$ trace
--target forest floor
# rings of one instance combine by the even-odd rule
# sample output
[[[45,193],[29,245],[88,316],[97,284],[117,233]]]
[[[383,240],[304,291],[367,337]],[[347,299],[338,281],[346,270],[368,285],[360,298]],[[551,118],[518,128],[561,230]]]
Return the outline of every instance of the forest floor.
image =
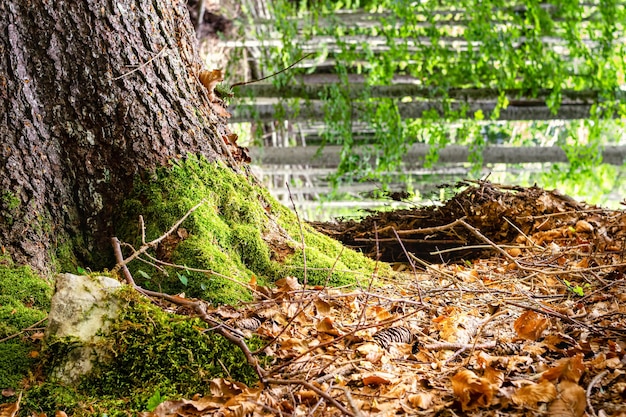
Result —
[[[626,416],[626,303],[625,254],[626,212],[591,207],[554,192],[534,188],[502,187],[486,182],[473,183],[444,206],[373,215],[361,221],[317,226],[382,258],[396,258],[396,268],[405,270],[392,280],[382,280],[373,273],[371,277],[357,277],[360,285],[354,289],[303,286],[294,278],[286,277],[273,288],[256,287],[260,298],[239,310],[222,307],[212,311],[246,334],[254,333],[268,342],[261,354],[272,359],[265,367],[265,385],[250,387],[223,379],[216,379],[204,397],[162,403],[150,416],[259,415],[380,416],[405,415],[475,415]],[[412,254],[429,252],[429,262]]]

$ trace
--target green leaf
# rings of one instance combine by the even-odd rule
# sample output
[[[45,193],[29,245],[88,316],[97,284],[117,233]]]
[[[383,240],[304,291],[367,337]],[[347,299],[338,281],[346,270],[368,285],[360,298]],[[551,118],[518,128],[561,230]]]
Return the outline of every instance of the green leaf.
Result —
[[[148,280],[152,279],[151,278],[151,276],[142,270],[138,270],[137,273],[144,278]]]
[[[147,404],[146,406],[147,410],[151,412],[155,410],[159,404],[161,404],[165,399],[166,398],[162,397],[159,390],[156,390],[152,396],[147,400]]]
[[[177,273],[177,276],[181,283],[185,286],[189,285],[188,284],[188,277],[179,273]]]

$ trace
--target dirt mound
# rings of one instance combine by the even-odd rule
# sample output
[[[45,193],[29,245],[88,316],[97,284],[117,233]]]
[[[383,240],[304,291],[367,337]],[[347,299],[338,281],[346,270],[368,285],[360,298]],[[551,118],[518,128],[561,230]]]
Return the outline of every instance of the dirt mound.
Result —
[[[327,223],[312,223],[316,229],[340,241],[350,247],[362,250],[370,256],[388,262],[407,262],[406,252],[429,262],[444,262],[492,255],[497,250],[494,245],[506,248],[529,243],[541,245],[555,241],[570,245],[566,240],[577,240],[580,245],[603,251],[615,251],[623,249],[614,242],[621,241],[626,233],[626,215],[622,212],[607,210],[581,203],[556,191],[548,191],[535,187],[528,188],[502,185],[481,181],[476,183],[464,182],[456,184],[465,188],[442,206],[434,206],[375,213],[358,222],[353,220]]]

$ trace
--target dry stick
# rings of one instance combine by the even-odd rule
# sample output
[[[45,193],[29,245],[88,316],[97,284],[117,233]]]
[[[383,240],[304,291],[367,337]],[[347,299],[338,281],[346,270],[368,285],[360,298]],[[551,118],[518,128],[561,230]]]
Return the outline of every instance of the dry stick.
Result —
[[[201,302],[188,300],[181,297],[169,295],[169,294],[148,290],[136,285],[132,276],[126,265],[129,261],[130,257],[125,260],[122,255],[120,243],[116,236],[112,239],[113,248],[116,260],[121,267],[127,283],[140,293],[150,296],[167,300],[177,305],[191,308],[202,320],[215,327],[211,329],[240,348],[246,358],[248,364],[254,368],[261,382],[265,382],[265,372],[260,366],[257,360],[252,354],[242,338],[236,336],[229,331],[224,324],[217,321],[212,318],[207,314],[205,306]],[[164,237],[160,237],[159,242]],[[194,209],[200,206],[198,204]],[[186,216],[191,213],[189,211]],[[176,229],[174,227],[171,231]]]
[[[345,250],[345,246],[342,245],[340,252],[336,258],[328,274],[323,288],[324,290],[328,287],[330,279],[332,278],[332,275],[338,262],[342,255],[344,250]]]
[[[140,65],[136,68],[120,76],[113,78],[114,81],[121,79],[145,67],[160,56],[166,50],[166,46],[164,46],[158,54],[144,63]]]
[[[321,384],[329,380],[329,379],[333,379],[338,376],[342,376],[346,374],[352,370],[356,368],[354,364],[362,361],[362,359],[356,359],[350,361],[346,364],[332,371],[332,373],[326,374],[322,376],[315,379],[315,383]],[[321,371],[323,371],[327,368],[322,368]]]
[[[365,292],[365,299],[357,323],[357,331],[365,317],[365,313],[368,301],[369,301],[369,296],[377,268],[378,268],[378,263],[380,256],[379,248],[377,226],[375,221],[374,224],[374,229],[376,240],[376,258],[374,271],[370,278],[368,285],[367,292]],[[362,288],[361,291],[363,293]]]
[[[487,243],[497,251],[513,263],[521,270],[532,272],[541,273],[547,275],[556,275],[568,273],[580,273],[626,266],[626,263],[622,263],[585,268],[580,268],[573,270],[556,270],[548,271],[536,268],[528,267],[521,264],[513,257],[505,251],[499,246],[494,243],[488,238],[482,234],[479,230],[465,222],[464,220],[459,220],[458,222],[468,229],[472,233],[479,238]]]
[[[484,321],[477,332],[474,337],[474,342],[471,349],[470,353],[467,358],[467,360],[465,366],[468,366],[470,360],[472,355],[476,348],[477,343],[486,325],[494,319],[499,316],[503,314],[508,314],[508,311],[500,311],[493,315],[492,315],[485,320]]]
[[[481,344],[469,344],[446,342],[440,342],[425,344],[421,346],[426,350],[466,350],[472,348],[483,349],[487,349],[492,348],[497,346],[497,342],[488,342]]]
[[[141,232],[142,246],[146,244],[145,225],[144,220],[142,215],[139,215],[139,219]],[[133,250],[134,252],[134,247]]]
[[[455,222],[444,225],[425,228],[414,229],[395,231],[394,226],[387,226],[379,230],[379,234],[390,230],[399,235],[420,234],[430,234],[447,230],[452,228],[459,224],[464,218],[453,221]]]
[[[180,219],[163,235],[158,238],[151,241],[144,245],[135,252],[132,255],[125,259],[121,257],[121,261],[118,260],[118,264],[112,269],[112,272],[115,273],[122,267],[123,267],[136,258],[151,248],[155,247],[164,239],[168,236],[172,234],[193,212],[207,201],[203,198],[200,202],[193,207]],[[121,250],[119,247],[119,240],[116,238],[112,238],[117,241],[117,245],[121,255]],[[126,276],[127,280],[130,277]],[[132,281],[132,276],[130,278]],[[114,247],[115,249],[115,242]]]
[[[524,219],[530,219],[534,220],[542,218],[554,217],[568,215],[573,214],[594,213],[601,212],[599,213],[611,211],[615,212],[619,212],[619,210],[595,209],[588,209],[586,210],[573,210],[555,213],[550,213],[542,215],[536,215],[520,216],[517,218]]]
[[[413,262],[406,249],[396,230],[392,226],[392,230],[394,233],[403,250],[404,253],[412,268],[415,279],[415,283],[418,291],[419,302],[423,302],[422,297],[420,286],[418,282],[417,273],[414,262]]]
[[[241,286],[247,289],[258,296],[262,298],[269,299],[269,297],[253,288],[248,284],[237,280],[233,278],[214,271],[212,270],[189,267],[182,265],[175,264],[167,262],[157,259],[146,252],[145,254],[142,254],[147,257],[157,264],[187,271],[197,272],[204,273],[208,275],[213,275],[225,279]],[[141,258],[137,258],[138,261],[147,262]]]
[[[355,416],[358,417],[363,417],[363,415],[360,410],[359,408],[354,401],[349,390],[345,387],[333,387],[331,388],[338,389],[339,389],[343,391],[347,401]]]
[[[48,319],[48,317],[45,317],[37,322],[26,328],[25,328],[18,332],[14,334],[8,336],[4,338],[0,339],[0,343],[1,343],[16,337],[28,331],[32,331],[35,330],[36,326]]]
[[[438,251],[429,252],[430,255],[438,255],[460,251],[465,251],[471,249],[488,249],[493,247],[490,245],[485,244],[483,245],[475,245],[461,246],[452,248],[437,250]],[[527,248],[527,246],[513,245],[501,245],[502,247],[511,248],[518,248],[522,249]]]
[[[589,408],[591,412],[592,416],[596,417],[597,415],[591,403],[591,395],[593,387],[605,376],[610,372],[606,370],[595,376],[589,384],[586,391],[586,395],[587,405]]]
[[[302,225],[296,206],[292,197],[292,194],[288,182],[285,182],[286,186],[288,190],[289,197],[293,207],[299,226],[302,244],[303,268],[304,266],[303,273],[303,289],[306,289],[307,283],[307,275],[306,258],[305,243],[303,229]]]
[[[519,268],[523,270],[548,274],[551,272],[554,274],[560,274],[568,272],[580,272],[584,269],[573,271],[544,271],[534,268],[525,267],[519,264],[519,262],[505,251],[499,247],[475,228],[464,221],[460,219],[460,224],[464,225],[466,228],[476,236],[483,240],[490,245],[512,262]],[[513,302],[507,301],[507,303],[523,308],[529,308],[542,313],[552,315],[572,323],[589,329],[593,329],[593,327],[556,312],[538,303],[533,299],[522,291],[519,291],[523,294],[532,302],[539,305],[541,309],[534,309],[528,306],[523,306]],[[615,265],[610,266],[615,268]]]
[[[313,416],[314,416],[317,409],[324,403],[325,403],[325,399],[324,397],[320,397],[316,404],[310,409],[308,415]],[[330,385],[329,383],[329,388],[327,388],[325,392],[328,393],[332,387],[332,381]]]
[[[538,245],[528,236],[516,225],[510,220],[506,217],[503,217],[506,222],[514,228],[525,238],[527,242],[531,244],[534,248],[539,249],[546,249]]]
[[[314,54],[313,52],[312,52],[305,55],[287,67],[283,69],[268,76],[258,79],[245,82],[241,82],[231,85],[231,88],[238,86],[246,85],[262,81],[275,76],[290,69],[308,57]]]
[[[508,300],[503,300],[507,304],[512,305],[523,309],[535,311],[539,313],[549,315],[571,323],[588,329],[592,331],[599,331],[596,327],[587,324],[576,320],[568,316],[564,315],[552,310],[538,302],[533,299],[527,295],[525,296],[533,303],[538,305],[538,307],[523,304]],[[620,334],[619,329],[607,329],[612,330]]]
[[[354,413],[349,410],[337,400],[324,391],[320,389],[308,382],[303,380],[284,380],[271,378],[267,378],[265,382],[269,384],[284,385],[301,385],[321,396],[328,401],[345,415],[356,417]]]
[[[411,253],[407,254],[415,261],[419,263],[427,269],[433,272],[448,278],[451,280],[451,285],[455,286],[459,293],[459,299],[462,299],[463,295],[463,288],[459,284],[458,279],[453,275],[446,272],[442,270],[437,269],[427,262],[417,257]]]
[[[403,320],[414,315],[418,313],[421,309],[412,312],[395,318],[390,319],[377,323],[366,325],[341,335],[332,340],[320,344],[312,347],[309,349],[292,358],[287,362],[280,365],[273,369],[268,372],[268,375],[272,375],[275,374],[282,369],[288,366],[299,359],[312,352],[323,347],[331,345],[347,337],[355,334],[359,330],[363,330],[374,327],[380,326],[384,326],[392,324],[398,321]]]
[[[188,300],[181,297],[171,295],[164,293],[147,290],[135,284],[135,282],[127,266],[129,262],[137,258],[151,247],[155,246],[167,236],[174,232],[190,214],[203,204],[204,200],[192,208],[164,235],[146,244],[128,258],[124,259],[121,251],[121,247],[118,237],[111,238],[114,252],[117,264],[114,270],[121,268],[127,283],[136,290],[148,296],[156,297],[164,299],[178,305],[191,308],[203,321],[214,326],[212,330],[219,334],[240,348],[244,354],[249,365],[254,368],[262,384],[272,383],[279,385],[285,385],[300,384],[312,390],[327,400],[345,414],[354,417],[344,406],[328,394],[314,386],[304,381],[271,379],[266,378],[266,371],[262,369],[258,362],[242,338],[236,336],[228,330],[226,325],[215,320],[207,314],[205,306],[201,302]],[[300,222],[301,232],[302,227]]]

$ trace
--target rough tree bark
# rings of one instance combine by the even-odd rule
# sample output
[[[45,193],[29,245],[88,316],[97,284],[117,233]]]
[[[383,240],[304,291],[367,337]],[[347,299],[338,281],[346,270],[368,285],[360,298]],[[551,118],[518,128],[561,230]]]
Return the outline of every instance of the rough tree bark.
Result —
[[[221,120],[212,112],[205,89],[197,80],[200,62],[194,47],[195,39],[184,0],[120,0],[115,2],[92,0],[77,1],[49,0],[33,3],[16,0],[6,0],[0,3],[0,46],[3,52],[0,67],[0,89],[2,113],[0,159],[0,249],[19,263],[27,263],[43,272],[49,272],[49,262],[58,249],[81,246],[84,252],[78,255],[89,266],[88,253],[96,249],[108,248],[116,205],[131,191],[134,177],[190,153],[201,153],[211,160],[222,159],[232,167],[236,165],[222,141]]]

